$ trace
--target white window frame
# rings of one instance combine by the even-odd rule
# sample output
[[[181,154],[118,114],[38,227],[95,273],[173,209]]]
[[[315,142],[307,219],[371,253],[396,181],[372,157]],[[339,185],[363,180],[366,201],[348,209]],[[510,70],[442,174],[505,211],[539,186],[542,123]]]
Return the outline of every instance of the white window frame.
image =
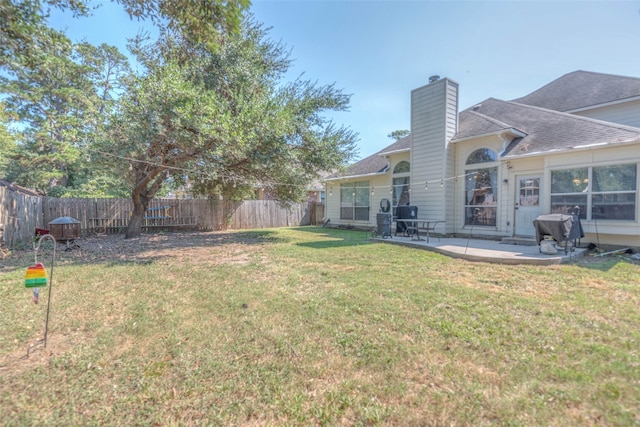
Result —
[[[340,184],[340,219],[343,220],[364,222],[368,222],[370,217],[370,206],[371,202],[370,191],[370,181],[367,180]],[[348,210],[352,211],[350,215],[344,215]],[[366,204],[357,204],[366,200]],[[364,218],[366,213],[366,219]]]
[[[633,222],[638,222],[638,172],[639,168],[637,163],[618,163],[614,164],[579,166],[569,168],[553,169],[550,171],[551,183],[550,195],[551,213],[563,213],[568,214],[572,212],[574,206],[580,206],[580,218],[586,220]],[[593,191],[594,169],[615,167],[618,166],[634,166],[636,178],[633,183],[636,187],[632,190],[606,191]],[[611,195],[613,196],[625,194],[633,195],[629,199],[633,201],[633,218],[614,218],[598,217],[594,216],[594,201],[594,197]],[[578,184],[577,191],[571,192],[553,192],[554,173],[577,171],[585,168],[587,175],[582,181],[582,190],[579,182],[575,184]],[[562,204],[554,203],[554,198],[574,198],[574,200],[585,199],[583,203],[566,203]],[[616,204],[614,200],[612,203]]]

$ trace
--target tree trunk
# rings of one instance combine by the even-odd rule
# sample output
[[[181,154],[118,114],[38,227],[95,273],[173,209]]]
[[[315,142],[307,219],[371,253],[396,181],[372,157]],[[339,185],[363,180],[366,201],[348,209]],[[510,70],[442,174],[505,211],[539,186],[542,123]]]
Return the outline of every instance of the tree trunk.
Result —
[[[145,214],[150,202],[161,187],[165,177],[164,173],[165,167],[159,165],[150,171],[146,171],[143,164],[143,169],[137,174],[140,178],[137,184],[132,191],[132,199],[134,207],[124,239],[129,239],[139,237],[141,233]]]
[[[132,197],[134,208],[128,226],[125,236],[125,239],[137,238],[141,235],[142,227],[144,219],[145,213],[147,209],[150,199],[143,196],[139,194],[134,190]]]

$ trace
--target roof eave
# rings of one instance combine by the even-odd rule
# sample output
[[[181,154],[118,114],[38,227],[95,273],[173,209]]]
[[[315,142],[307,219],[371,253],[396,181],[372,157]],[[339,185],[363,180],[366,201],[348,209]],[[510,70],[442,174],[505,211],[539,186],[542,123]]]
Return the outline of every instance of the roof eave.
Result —
[[[507,129],[502,129],[498,131],[491,132],[467,137],[458,139],[452,139],[451,142],[456,143],[463,142],[469,140],[487,137],[492,136],[496,136],[501,137],[507,135],[515,138],[522,137],[526,137],[527,134],[515,128],[509,128]]]
[[[411,151],[411,148],[409,147],[407,148],[389,151],[381,152],[377,154],[380,156],[386,156],[394,154],[398,154]]]
[[[378,176],[385,175],[388,169],[386,167],[384,171],[365,174],[355,175],[341,176],[333,178],[327,178],[323,180],[323,182],[336,181],[352,179],[356,178],[360,178]]]
[[[507,160],[519,158],[524,158],[544,156],[551,154],[559,154],[580,151],[586,151],[605,148],[622,146],[640,144],[640,138],[634,140],[618,142],[608,142],[589,144],[550,150],[533,152],[524,154],[511,155],[507,154],[500,158]]]
[[[635,96],[633,97],[625,98],[617,100],[604,103],[591,105],[582,107],[575,109],[565,111],[563,112],[570,113],[577,113],[590,110],[597,108],[602,108],[616,105],[640,100],[640,96]]]

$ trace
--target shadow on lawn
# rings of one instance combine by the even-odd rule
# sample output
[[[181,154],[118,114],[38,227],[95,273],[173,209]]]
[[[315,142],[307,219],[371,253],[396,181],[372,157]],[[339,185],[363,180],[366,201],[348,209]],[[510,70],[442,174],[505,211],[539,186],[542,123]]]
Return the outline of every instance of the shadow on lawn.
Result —
[[[183,249],[194,250],[211,248],[212,250],[230,246],[261,245],[272,243],[281,243],[287,241],[273,231],[267,230],[248,230],[236,232],[181,232],[159,233],[145,233],[138,238],[125,240],[123,234],[84,237],[76,240],[77,247],[70,251],[65,251],[66,243],[57,243],[55,261],[56,265],[93,264],[105,264],[109,266],[114,266],[126,264],[149,264],[162,259],[172,257],[174,251]],[[14,250],[8,258],[2,260],[1,272],[10,272],[31,265],[35,260],[35,251],[30,248],[22,250]],[[53,251],[53,246],[39,248],[37,259],[49,267]]]
[[[371,236],[371,232],[369,231],[350,229],[340,229],[313,227],[300,227],[299,230],[304,232],[316,234],[319,240],[311,242],[297,243],[297,246],[319,249],[323,249],[350,246],[358,246],[372,243],[370,240]]]
[[[573,265],[593,270],[598,270],[604,272],[608,271],[615,267],[621,263],[627,263],[635,265],[640,265],[640,260],[638,260],[631,258],[630,254],[614,254],[603,257],[598,257],[588,254],[574,262]]]

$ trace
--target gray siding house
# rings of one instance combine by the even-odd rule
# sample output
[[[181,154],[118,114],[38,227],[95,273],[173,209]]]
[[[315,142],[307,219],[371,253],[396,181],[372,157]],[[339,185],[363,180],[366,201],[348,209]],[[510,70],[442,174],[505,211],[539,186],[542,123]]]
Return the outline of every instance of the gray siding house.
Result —
[[[342,174],[326,178],[326,217],[334,226],[375,227],[380,206],[389,202],[395,212],[398,206],[410,205],[418,207],[418,219],[443,220],[436,231],[448,235],[468,235],[472,227],[474,235],[488,238],[535,237],[533,222],[540,214],[569,213],[578,205],[585,237],[582,241],[605,245],[640,247],[640,204],[638,198],[640,155],[640,78],[619,76],[577,70],[565,75],[528,95],[511,101],[489,98],[459,113],[458,104],[458,83],[448,78],[431,77],[428,84],[411,91],[411,134],[351,166]]]

